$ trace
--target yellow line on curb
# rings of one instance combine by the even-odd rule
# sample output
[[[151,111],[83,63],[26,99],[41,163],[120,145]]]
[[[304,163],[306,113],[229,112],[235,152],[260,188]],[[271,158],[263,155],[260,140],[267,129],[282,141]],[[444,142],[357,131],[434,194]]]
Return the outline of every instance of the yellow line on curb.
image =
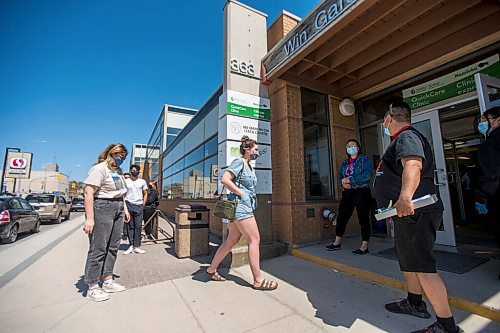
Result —
[[[291,255],[304,260],[329,268],[338,270],[351,275],[359,277],[363,279],[404,291],[406,291],[405,284],[400,280],[388,277],[371,272],[327,259],[316,256],[297,249],[299,247],[292,247]],[[454,307],[495,321],[500,322],[500,310],[495,309],[490,307],[455,296],[449,296],[450,305]]]

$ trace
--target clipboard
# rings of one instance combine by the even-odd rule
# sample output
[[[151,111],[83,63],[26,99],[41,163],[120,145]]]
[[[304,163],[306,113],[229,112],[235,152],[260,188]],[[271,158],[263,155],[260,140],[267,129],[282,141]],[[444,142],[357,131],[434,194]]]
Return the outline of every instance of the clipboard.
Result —
[[[432,194],[429,194],[422,197],[412,200],[415,209],[416,209],[428,206],[433,204],[439,201],[439,199],[436,194],[430,195]],[[396,209],[392,207],[387,207],[389,208],[381,208],[376,210],[375,218],[379,221],[387,218],[392,217],[397,215],[397,213]]]

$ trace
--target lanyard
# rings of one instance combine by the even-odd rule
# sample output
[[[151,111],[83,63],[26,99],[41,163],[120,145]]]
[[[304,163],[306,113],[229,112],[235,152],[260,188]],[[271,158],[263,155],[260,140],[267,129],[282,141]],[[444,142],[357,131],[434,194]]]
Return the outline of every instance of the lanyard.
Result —
[[[353,160],[350,156],[349,159],[349,163],[348,167],[346,171],[346,176],[349,177],[353,174],[354,167],[357,162],[359,155],[354,159]]]

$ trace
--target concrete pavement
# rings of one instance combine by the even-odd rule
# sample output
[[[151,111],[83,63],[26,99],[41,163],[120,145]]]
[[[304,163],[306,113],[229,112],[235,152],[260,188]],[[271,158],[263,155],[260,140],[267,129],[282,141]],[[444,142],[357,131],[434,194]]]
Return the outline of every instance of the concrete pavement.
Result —
[[[423,327],[433,321],[388,313],[382,308],[385,302],[406,296],[403,292],[287,255],[261,262],[265,277],[279,281],[280,285],[276,291],[268,292],[255,291],[250,287],[251,273],[248,266],[229,271],[222,269],[221,273],[229,277],[227,282],[208,281],[203,272],[206,264],[188,259],[181,260],[173,259],[169,267],[175,270],[175,265],[191,265],[192,271],[188,274],[172,275],[167,280],[143,286],[136,286],[122,293],[112,295],[109,301],[98,303],[91,302],[83,297],[84,285],[81,280],[88,243],[81,229],[77,228],[45,254],[35,260],[0,289],[0,321],[3,332],[114,332],[118,331],[153,332],[376,332],[406,332]],[[456,319],[467,332],[500,332],[500,325],[482,317],[455,310]],[[160,248],[167,256],[171,256],[163,243],[144,246],[149,254]],[[136,260],[145,265],[148,255],[125,258],[121,253],[117,261]],[[125,277],[128,267],[117,265],[115,274]],[[74,221],[75,226],[84,222],[82,218]],[[158,255],[151,255],[149,260],[159,260]],[[0,262],[5,254],[0,253]]]

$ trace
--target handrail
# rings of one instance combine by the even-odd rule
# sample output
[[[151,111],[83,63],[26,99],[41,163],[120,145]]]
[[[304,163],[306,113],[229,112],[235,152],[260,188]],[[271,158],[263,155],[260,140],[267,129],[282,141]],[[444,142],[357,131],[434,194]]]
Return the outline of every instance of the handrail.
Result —
[[[158,231],[165,237],[161,238],[155,238],[154,234],[148,235],[154,239],[147,239],[142,241],[142,243],[152,242],[165,241],[169,241],[174,242],[174,236],[169,234],[168,231],[160,227],[159,223],[157,223],[157,231]],[[164,219],[165,219],[172,229],[173,230],[175,230],[175,223],[171,222],[167,216],[160,210],[156,209],[154,213],[151,216],[144,224],[142,228],[144,230],[147,225],[153,222],[153,219],[158,217],[159,214]]]

